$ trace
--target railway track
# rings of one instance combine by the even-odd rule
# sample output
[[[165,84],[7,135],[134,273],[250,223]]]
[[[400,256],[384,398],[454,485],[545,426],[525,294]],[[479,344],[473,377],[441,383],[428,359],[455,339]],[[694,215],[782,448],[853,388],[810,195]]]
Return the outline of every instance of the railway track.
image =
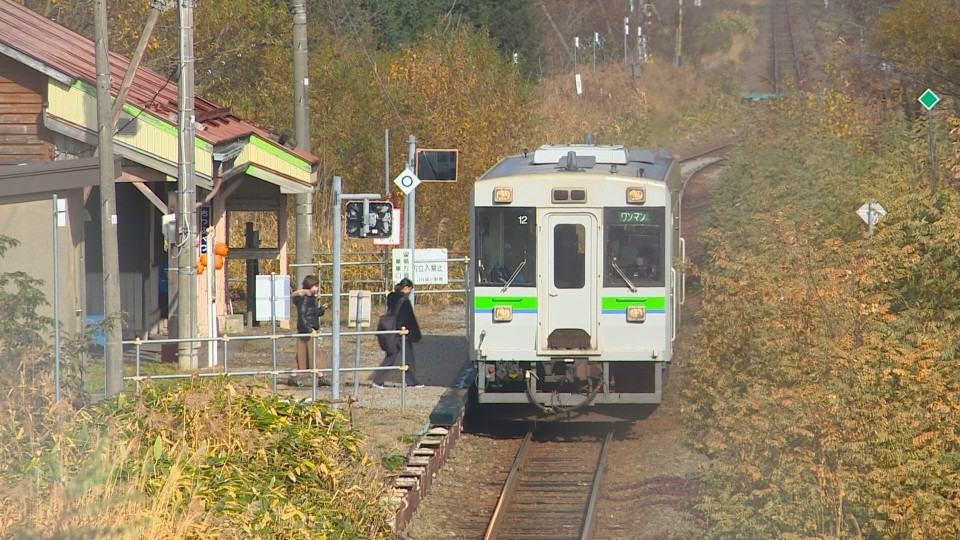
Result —
[[[483,540],[532,539],[586,539],[591,537],[595,522],[595,508],[613,434],[612,429],[602,437],[584,441],[535,440],[533,432],[528,433],[521,444],[483,536]]]
[[[782,95],[785,90],[799,90],[803,80],[801,71],[799,51],[793,29],[789,7],[790,0],[771,0],[772,13],[771,60],[771,78],[774,95]]]
[[[736,143],[736,140],[732,140],[727,142],[721,143],[706,149],[697,150],[688,155],[681,156],[679,159],[681,164],[686,164],[701,158],[709,156],[712,154],[717,154],[724,155],[728,149]]]

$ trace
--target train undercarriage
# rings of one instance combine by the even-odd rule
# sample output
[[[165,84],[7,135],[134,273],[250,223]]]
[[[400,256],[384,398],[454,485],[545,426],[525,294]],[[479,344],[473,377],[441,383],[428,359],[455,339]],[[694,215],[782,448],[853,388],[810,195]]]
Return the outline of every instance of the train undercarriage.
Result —
[[[582,358],[566,358],[543,361],[514,361],[478,362],[477,392],[477,404],[485,410],[501,418],[565,421],[618,421],[633,420],[647,415],[661,402],[666,363],[660,362],[600,362]]]

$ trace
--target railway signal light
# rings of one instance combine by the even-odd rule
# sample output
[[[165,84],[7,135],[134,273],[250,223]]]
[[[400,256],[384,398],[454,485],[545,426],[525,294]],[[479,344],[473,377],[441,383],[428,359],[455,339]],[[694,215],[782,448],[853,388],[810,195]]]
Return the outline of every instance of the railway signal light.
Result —
[[[387,201],[381,201],[373,202],[365,200],[363,201],[354,201],[346,203],[346,233],[348,237],[365,238],[386,238],[391,236],[393,225],[393,204]]]

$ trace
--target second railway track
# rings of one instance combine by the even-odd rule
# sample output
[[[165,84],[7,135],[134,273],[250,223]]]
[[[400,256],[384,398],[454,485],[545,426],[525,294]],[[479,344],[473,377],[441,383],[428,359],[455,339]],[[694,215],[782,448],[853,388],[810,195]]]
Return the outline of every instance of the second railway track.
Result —
[[[789,0],[772,0],[771,75],[774,94],[779,95],[788,90],[799,90],[802,83],[802,75],[800,65],[800,56],[793,28],[789,6]]]

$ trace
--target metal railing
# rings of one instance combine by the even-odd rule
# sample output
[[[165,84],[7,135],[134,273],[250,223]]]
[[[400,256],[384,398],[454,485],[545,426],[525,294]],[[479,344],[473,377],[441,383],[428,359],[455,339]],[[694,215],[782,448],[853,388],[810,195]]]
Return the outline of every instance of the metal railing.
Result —
[[[399,335],[401,346],[399,351],[401,363],[397,366],[360,367],[357,361],[353,367],[342,368],[337,361],[331,368],[316,368],[316,362],[318,345],[322,338],[333,336],[330,332],[295,333],[273,334],[257,336],[233,336],[225,335],[213,338],[175,339],[123,340],[121,345],[134,347],[135,375],[125,376],[123,380],[135,382],[137,393],[141,391],[141,382],[148,380],[170,380],[225,376],[230,377],[251,377],[268,376],[272,378],[272,393],[278,394],[278,378],[282,375],[295,376],[305,374],[312,375],[312,400],[317,401],[320,384],[320,379],[324,373],[354,373],[354,392],[352,397],[356,398],[360,392],[359,374],[363,372],[388,371],[399,371],[401,380],[401,409],[406,410],[406,373],[409,368],[406,362],[406,339],[402,338],[409,333],[404,327],[399,330],[340,332],[341,337],[358,336]],[[223,344],[223,362],[200,370],[181,373],[160,375],[146,375],[142,374],[143,348],[148,345],[179,344],[179,343],[214,344]],[[239,341],[246,342],[263,341],[267,340],[272,342],[272,369],[230,369],[230,344]],[[277,342],[283,339],[310,337],[312,350],[311,360],[313,367],[309,369],[280,369],[279,364]]]
[[[377,278],[347,277],[341,278],[343,283],[358,286],[377,285],[380,290],[370,292],[375,297],[385,297],[393,289],[389,279],[391,261],[386,258],[388,252],[372,251],[368,252],[355,252],[345,253],[344,256],[375,256],[372,260],[344,261],[339,263],[341,267],[353,267],[374,266],[380,268]],[[425,289],[421,287],[432,287],[444,284],[418,284],[416,294],[448,294],[452,293],[465,294],[470,261],[468,256],[462,257],[450,257],[441,260],[417,261],[424,262],[463,263],[459,278],[448,278],[446,285],[461,285],[457,288]],[[324,261],[333,254],[327,253],[319,253],[317,261],[308,264],[296,263],[288,265],[291,269],[303,267],[308,267],[316,270],[321,283],[321,290],[331,288],[329,282],[324,282],[325,270],[333,267],[333,263]],[[334,296],[332,292],[318,295],[323,298],[330,298]]]
[[[141,382],[147,380],[181,380],[196,377],[213,377],[217,376],[240,377],[268,376],[272,378],[272,392],[277,393],[278,376],[310,374],[313,379],[312,399],[316,400],[321,376],[326,373],[330,373],[334,382],[338,382],[340,373],[355,373],[353,397],[359,396],[359,374],[363,372],[386,371],[401,371],[401,407],[406,407],[406,373],[408,369],[406,361],[406,339],[401,339],[401,362],[400,366],[374,367],[363,367],[359,366],[361,338],[384,334],[395,334],[406,335],[407,330],[391,331],[363,331],[358,328],[353,331],[342,331],[336,327],[331,332],[297,333],[279,333],[275,323],[279,321],[276,313],[271,313],[271,320],[274,324],[270,334],[254,336],[231,336],[226,334],[203,337],[176,339],[134,339],[121,341],[121,346],[134,348],[135,364],[135,375],[124,377],[124,381],[135,381],[138,393]],[[332,368],[313,368],[304,370],[279,368],[277,344],[279,340],[310,337],[314,363],[319,342],[322,338],[333,337],[339,345],[343,337],[356,337],[357,356],[353,367],[340,367],[339,346],[335,346],[331,356]],[[158,375],[143,375],[142,368],[144,347],[193,342],[197,348],[205,344],[208,349],[215,348],[207,361],[214,365],[181,373]],[[272,340],[272,369],[230,369],[231,353],[231,342],[263,341]],[[460,287],[430,288],[444,285],[417,285],[417,295],[456,294],[466,295],[470,261],[470,257],[455,257],[431,262],[463,263],[462,279],[448,279],[447,285],[460,285]],[[373,264],[387,268],[388,260],[345,262],[341,265],[354,265]],[[317,262],[311,264],[322,276],[322,267],[331,267],[333,263]],[[370,291],[372,297],[385,297],[393,287],[386,290]],[[340,403],[338,385],[333,391],[333,403]],[[317,296],[328,298],[350,296],[341,294],[328,293]],[[56,377],[59,378],[61,368],[58,356],[55,368]],[[222,365],[218,359],[222,356],[216,349],[223,344]],[[275,297],[271,296],[270,303],[273,310]],[[371,279],[370,283],[381,283]],[[271,291],[275,288],[271,282]]]

